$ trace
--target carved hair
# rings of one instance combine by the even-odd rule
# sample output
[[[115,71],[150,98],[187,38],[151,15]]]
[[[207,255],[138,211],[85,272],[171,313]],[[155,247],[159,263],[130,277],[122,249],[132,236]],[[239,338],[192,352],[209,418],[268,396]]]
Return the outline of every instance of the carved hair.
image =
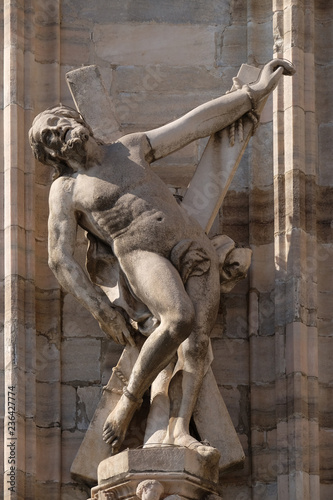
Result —
[[[55,172],[53,176],[53,180],[63,175],[72,173],[72,169],[66,161],[65,159],[56,154],[52,155],[50,153],[41,139],[39,130],[33,127],[43,115],[51,114],[59,117],[72,118],[78,123],[86,127],[92,137],[93,133],[90,127],[85,121],[81,114],[74,109],[60,104],[49,108],[39,114],[34,119],[29,134],[29,139],[31,148],[36,159],[42,163],[51,166],[55,168]],[[97,140],[98,144],[103,142]]]

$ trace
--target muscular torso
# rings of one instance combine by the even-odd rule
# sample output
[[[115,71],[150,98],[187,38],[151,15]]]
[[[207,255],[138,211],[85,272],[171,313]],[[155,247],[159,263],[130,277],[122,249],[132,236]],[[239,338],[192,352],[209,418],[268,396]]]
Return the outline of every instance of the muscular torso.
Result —
[[[111,246],[116,256],[121,256],[136,249],[152,251],[167,256],[176,243],[184,238],[192,238],[198,240],[206,240],[202,230],[186,213],[177,203],[167,187],[157,175],[153,173],[145,159],[145,154],[149,146],[145,136],[137,134],[126,141],[126,137],[109,147],[108,154],[102,164],[91,167],[87,172],[73,175],[72,199],[77,218],[78,224]]]

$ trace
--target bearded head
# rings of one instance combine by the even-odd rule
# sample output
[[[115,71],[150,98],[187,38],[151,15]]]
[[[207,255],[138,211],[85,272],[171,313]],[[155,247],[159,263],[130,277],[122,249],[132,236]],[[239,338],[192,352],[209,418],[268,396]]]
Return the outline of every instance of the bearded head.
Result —
[[[29,140],[35,157],[42,163],[54,167],[56,171],[54,178],[73,171],[71,165],[73,161],[85,166],[86,158],[86,143],[93,134],[91,129],[80,114],[75,110],[66,106],[60,105],[47,109],[35,117],[29,132]]]

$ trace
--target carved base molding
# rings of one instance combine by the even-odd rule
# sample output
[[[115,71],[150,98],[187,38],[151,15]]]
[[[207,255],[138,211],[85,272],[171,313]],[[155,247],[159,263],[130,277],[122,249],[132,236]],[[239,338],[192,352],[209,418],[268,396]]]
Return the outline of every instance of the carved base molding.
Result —
[[[160,447],[143,449],[126,450],[101,462],[98,469],[98,485],[91,489],[91,500],[125,500],[129,499],[156,500],[162,499],[175,500],[220,500],[218,480],[218,465],[202,457],[195,451],[179,447]]]

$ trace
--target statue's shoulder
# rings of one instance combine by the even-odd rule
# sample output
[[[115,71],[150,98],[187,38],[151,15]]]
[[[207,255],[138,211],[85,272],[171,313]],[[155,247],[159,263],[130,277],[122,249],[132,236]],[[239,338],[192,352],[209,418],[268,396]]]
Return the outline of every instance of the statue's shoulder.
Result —
[[[54,180],[51,186],[50,190],[49,199],[50,203],[55,202],[59,203],[68,199],[72,197],[73,189],[74,189],[75,179],[69,176],[61,176]]]
[[[133,133],[125,135],[116,142],[123,144],[127,149],[132,150],[137,150],[144,159],[149,162],[149,159],[152,154],[152,149],[148,138],[145,132],[136,132],[138,133]]]

